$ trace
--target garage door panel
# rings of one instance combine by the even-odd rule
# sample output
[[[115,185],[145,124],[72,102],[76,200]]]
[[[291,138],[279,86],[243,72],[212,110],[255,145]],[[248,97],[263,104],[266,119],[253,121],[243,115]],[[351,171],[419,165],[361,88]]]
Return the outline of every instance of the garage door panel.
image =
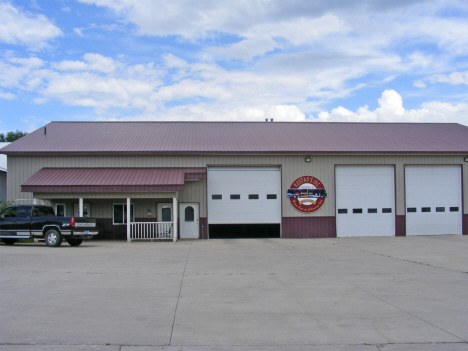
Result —
[[[461,166],[448,166],[435,165],[431,166],[406,166],[405,171],[406,215],[406,235],[427,235],[462,234],[462,225],[461,202],[462,198],[461,189]],[[427,211],[423,213],[423,209]]]
[[[338,237],[355,237],[378,236],[394,236],[394,218],[392,215],[380,216],[378,215],[372,218],[364,218],[356,214],[351,213],[344,216],[339,215],[337,218],[337,227]],[[389,230],[389,228],[393,228],[393,230]]]
[[[272,224],[281,222],[281,177],[279,167],[225,167],[227,168],[210,167],[208,170],[208,219],[210,224]],[[214,200],[211,195],[222,195],[222,200]],[[267,199],[268,194],[276,194],[276,199]],[[258,199],[249,199],[249,195],[258,195]],[[238,195],[241,199],[231,199],[231,195]]]
[[[337,237],[372,236],[395,236],[394,197],[394,171],[393,166],[336,166],[336,205],[337,211],[336,215],[337,233]],[[352,209],[360,209],[363,213],[354,213]],[[383,213],[383,209],[389,209],[390,213]],[[346,210],[348,213],[340,213],[340,211]]]

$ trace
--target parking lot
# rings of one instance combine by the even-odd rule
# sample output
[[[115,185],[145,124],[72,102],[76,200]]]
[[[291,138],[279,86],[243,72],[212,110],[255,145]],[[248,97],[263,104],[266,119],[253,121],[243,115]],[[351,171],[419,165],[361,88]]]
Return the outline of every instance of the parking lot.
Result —
[[[151,243],[143,242],[90,241],[77,248],[64,244],[58,248],[47,247],[42,243],[0,245],[0,351],[41,350],[75,351],[80,350],[132,351],[173,350],[349,350],[468,350],[468,236],[429,236],[425,237],[318,239],[207,240]]]

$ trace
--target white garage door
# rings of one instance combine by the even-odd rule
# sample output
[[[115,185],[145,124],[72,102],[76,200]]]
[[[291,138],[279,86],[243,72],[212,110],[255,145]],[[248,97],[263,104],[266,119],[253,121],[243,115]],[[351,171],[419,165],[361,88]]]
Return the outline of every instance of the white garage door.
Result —
[[[393,166],[337,166],[335,175],[336,177],[336,215],[337,237],[384,236],[395,236],[395,219],[394,170]]]
[[[244,167],[240,168],[236,167],[210,167],[208,170],[208,218],[209,224],[256,224],[281,223],[281,182],[280,169],[277,167]]]
[[[462,234],[462,210],[461,203],[462,199],[461,184],[461,166],[405,166],[406,217],[406,235],[430,235],[453,234]]]

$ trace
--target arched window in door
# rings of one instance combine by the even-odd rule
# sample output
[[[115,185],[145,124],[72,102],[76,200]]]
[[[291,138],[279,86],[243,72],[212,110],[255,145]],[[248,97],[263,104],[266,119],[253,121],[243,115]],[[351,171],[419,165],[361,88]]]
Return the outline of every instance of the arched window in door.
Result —
[[[171,208],[169,207],[165,207],[161,209],[161,214],[162,216],[161,221],[164,222],[171,222],[172,218],[171,212]]]
[[[185,222],[194,222],[194,208],[191,206],[187,206],[185,209]]]

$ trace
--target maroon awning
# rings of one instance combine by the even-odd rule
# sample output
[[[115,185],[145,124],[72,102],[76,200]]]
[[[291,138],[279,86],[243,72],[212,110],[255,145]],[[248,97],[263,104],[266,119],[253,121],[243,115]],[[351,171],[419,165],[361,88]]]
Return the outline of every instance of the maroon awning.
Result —
[[[22,192],[136,192],[161,192],[184,191],[184,179],[206,179],[206,168],[198,168],[43,168],[27,180],[22,186]]]

